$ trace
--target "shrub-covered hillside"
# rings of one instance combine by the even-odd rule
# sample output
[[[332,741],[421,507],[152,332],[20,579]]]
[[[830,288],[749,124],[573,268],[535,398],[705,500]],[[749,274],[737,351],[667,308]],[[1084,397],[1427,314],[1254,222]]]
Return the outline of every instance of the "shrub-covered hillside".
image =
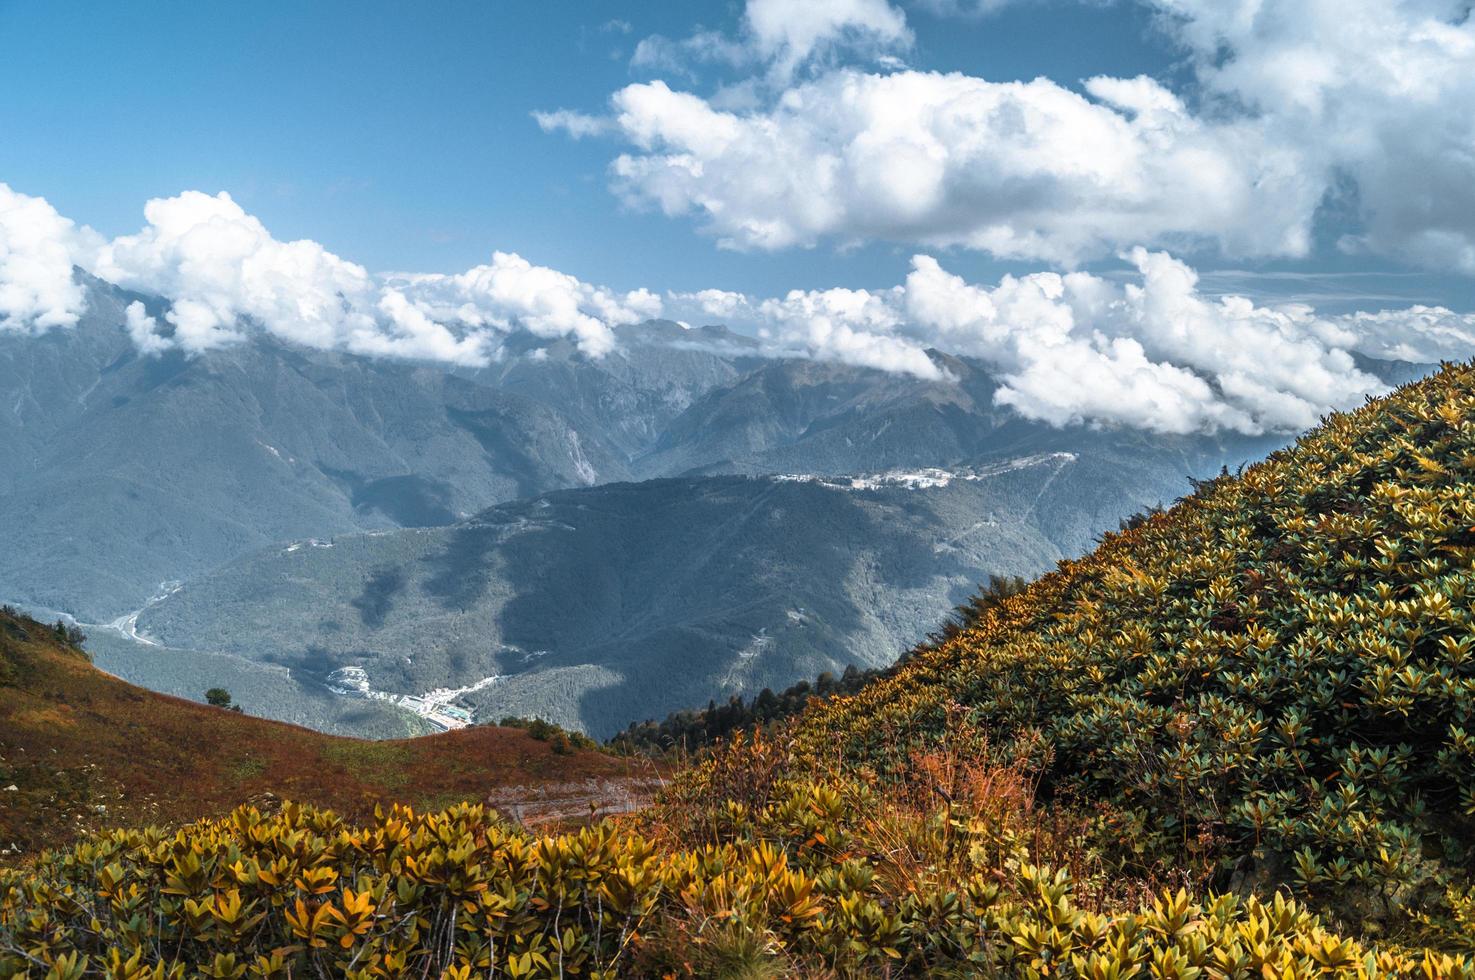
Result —
[[[1107,807],[1125,867],[1210,861],[1213,885],[1288,887],[1364,929],[1403,927],[1466,893],[1475,859],[1475,371],[1467,364],[1449,368],[1352,413],[1332,417],[1293,447],[1233,478],[1226,477],[1048,576],[975,626],[854,697],[822,706],[806,720],[800,739],[814,757],[836,753],[885,772],[907,764],[909,747],[934,744],[959,717],[988,731],[996,747],[1025,738],[1042,753],[1044,789],[1056,797]]]
[[[781,736],[738,736],[676,779],[658,804],[636,818],[557,835],[526,832],[475,806],[427,815],[397,808],[359,826],[305,807],[266,816],[251,809],[179,830],[113,831],[0,877],[0,970],[38,977],[992,976],[1110,978],[1474,977],[1475,641],[1469,612],[1475,561],[1475,368],[1458,366],[1327,424],[1261,466],[1205,485],[1189,500],[1105,540],[1095,553],[1006,598],[855,695],[816,702]]]
[[[478,806],[425,815],[396,807],[365,826],[350,826],[331,813],[291,805],[272,818],[250,809],[178,832],[120,831],[99,836],[27,874],[0,877],[0,975],[58,978],[265,977],[697,977],[862,976],[1307,977],[1337,975],[1475,976],[1453,956],[1380,952],[1327,931],[1304,909],[1282,897],[1197,900],[1178,890],[1104,916],[1074,900],[1067,875],[1028,864],[1011,866],[1007,883],[984,871],[995,836],[979,828],[952,837],[900,819],[892,829],[917,831],[921,853],[845,853],[863,840],[816,841],[816,828],[841,822],[834,809],[857,801],[815,786],[776,798],[761,820],[729,843],[688,849],[608,823],[541,838],[505,824]],[[933,878],[918,858],[961,875],[944,883]]]

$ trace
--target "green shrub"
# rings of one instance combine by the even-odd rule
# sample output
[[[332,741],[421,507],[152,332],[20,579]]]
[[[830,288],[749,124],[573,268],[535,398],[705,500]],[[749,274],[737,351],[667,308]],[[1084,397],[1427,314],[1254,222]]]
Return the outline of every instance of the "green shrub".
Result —
[[[575,749],[596,750],[601,748],[597,742],[580,732],[566,730],[557,724],[538,718],[525,718],[507,715],[498,721],[498,726],[526,730],[531,737],[537,740],[551,743],[554,751],[560,754],[571,754]]]
[[[906,769],[910,748],[934,743],[947,732],[950,706],[957,705],[1002,747],[1019,738],[1039,738],[1054,758],[1042,776],[1048,794],[1111,807],[1101,837],[1126,873],[1212,862],[1218,887],[1268,890],[1285,886],[1350,927],[1410,933],[1451,915],[1446,895],[1475,883],[1475,423],[1475,369],[1461,364],[1351,414],[1333,416],[1293,447],[1236,476],[1223,474],[1165,513],[1152,515],[992,609],[972,626],[854,696],[821,706],[807,717],[796,739],[809,759],[844,757],[885,776]]]

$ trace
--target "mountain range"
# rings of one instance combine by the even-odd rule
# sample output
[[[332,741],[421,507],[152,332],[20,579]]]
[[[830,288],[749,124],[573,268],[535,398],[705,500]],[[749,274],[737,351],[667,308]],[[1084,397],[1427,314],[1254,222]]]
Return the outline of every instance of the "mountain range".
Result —
[[[138,632],[167,647],[197,646],[290,668],[306,681],[351,677],[367,690],[414,694],[447,687],[467,689],[460,700],[487,718],[528,712],[605,737],[628,723],[723,693],[753,692],[852,664],[887,665],[937,623],[939,614],[975,586],[982,572],[1033,575],[1090,540],[1087,528],[1118,519],[1121,503],[1141,499],[1143,474],[1096,457],[1055,452],[954,471],[933,470],[866,478],[728,476],[666,479],[557,492],[494,507],[448,527],[362,533],[287,545],[246,556],[177,589],[141,613]]]
[[[332,731],[373,735],[415,734],[425,726],[413,714],[364,710],[364,691],[395,697],[481,686],[451,697],[481,718],[533,713],[601,734],[723,692],[750,694],[828,669],[889,663],[989,574],[1034,574],[1089,548],[1095,536],[1132,512],[1177,498],[1195,478],[1265,455],[1282,437],[1178,436],[1033,422],[994,402],[999,383],[982,363],[933,352],[943,382],[806,359],[762,357],[752,340],[723,328],[654,321],[617,328],[618,349],[597,359],[567,343],[513,333],[496,362],[474,370],[299,348],[262,335],[198,355],[140,356],[122,326],[127,303],[160,303],[89,279],[89,311],[74,329],[0,336],[1,519],[12,545],[0,553],[0,599],[88,625],[99,665],[140,683],[184,696],[227,681],[248,710]]]

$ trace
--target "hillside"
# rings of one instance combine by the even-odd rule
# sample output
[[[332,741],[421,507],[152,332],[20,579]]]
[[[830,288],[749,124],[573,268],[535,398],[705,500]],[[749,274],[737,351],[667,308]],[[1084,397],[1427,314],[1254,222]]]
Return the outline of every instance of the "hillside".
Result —
[[[605,737],[638,721],[722,696],[778,689],[826,670],[887,665],[932,629],[950,608],[990,574],[1033,575],[1087,549],[1096,530],[1175,494],[1183,471],[1153,456],[1092,450],[991,460],[948,471],[899,472],[861,479],[712,477],[660,480],[563,491],[488,509],[473,520],[439,528],[353,535],[266,549],[189,583],[143,611],[136,621],[139,633],[170,648],[216,651],[247,662],[289,669],[307,694],[324,691],[335,671],[354,670],[373,689],[403,694],[482,685],[459,699],[484,718],[534,714]],[[242,703],[260,715],[286,710],[279,688],[239,687]],[[179,654],[153,662],[185,670],[200,658]]]
[[[987,610],[977,623],[853,695],[821,703],[778,737],[742,736],[682,774],[637,825],[606,823],[570,835],[532,836],[473,806],[428,815],[395,810],[359,827],[308,809],[269,819],[249,809],[168,839],[155,832],[113,833],[0,882],[0,954],[20,971],[114,965],[206,967],[218,975],[269,976],[365,971],[498,976],[762,976],[1359,977],[1467,978],[1475,974],[1475,742],[1475,657],[1471,657],[1471,582],[1475,573],[1475,366],[1459,364],[1323,426],[1240,476],[1225,476]]]
[[[1215,884],[1290,888],[1358,924],[1388,929],[1459,899],[1475,873],[1475,658],[1472,654],[1475,586],[1475,367],[1459,364],[1352,413],[1333,416],[1294,446],[1243,472],[1204,485],[1191,498],[1041,580],[966,634],[919,657],[854,697],[827,703],[804,720],[797,740],[813,759],[843,753],[850,763],[886,773],[906,770],[909,747],[936,745],[963,721],[987,733],[996,751],[1025,747],[1040,761],[1045,791],[1105,807],[1128,846],[1117,855],[1129,866],[1202,864]]]
[[[100,826],[161,821],[173,823],[224,813],[244,801],[288,798],[313,802],[364,818],[381,802],[399,801],[431,806],[464,799],[536,804],[549,793],[598,799],[607,790],[607,803],[621,803],[627,767],[608,755],[582,749],[564,755],[520,730],[484,727],[410,740],[369,742],[338,738],[136,688],[93,668],[85,653],[59,639],[52,628],[4,610],[0,613],[0,862],[14,861]],[[571,801],[573,813],[586,808],[584,801]]]

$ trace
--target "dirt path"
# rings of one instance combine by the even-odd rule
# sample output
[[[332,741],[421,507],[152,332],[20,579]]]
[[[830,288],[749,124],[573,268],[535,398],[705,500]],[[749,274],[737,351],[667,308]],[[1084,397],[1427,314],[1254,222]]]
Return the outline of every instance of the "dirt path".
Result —
[[[496,788],[488,797],[488,803],[505,816],[526,826],[558,821],[595,819],[635,811],[649,804],[664,783],[658,775],[627,777],[593,777],[584,780],[533,785],[515,785]]]

